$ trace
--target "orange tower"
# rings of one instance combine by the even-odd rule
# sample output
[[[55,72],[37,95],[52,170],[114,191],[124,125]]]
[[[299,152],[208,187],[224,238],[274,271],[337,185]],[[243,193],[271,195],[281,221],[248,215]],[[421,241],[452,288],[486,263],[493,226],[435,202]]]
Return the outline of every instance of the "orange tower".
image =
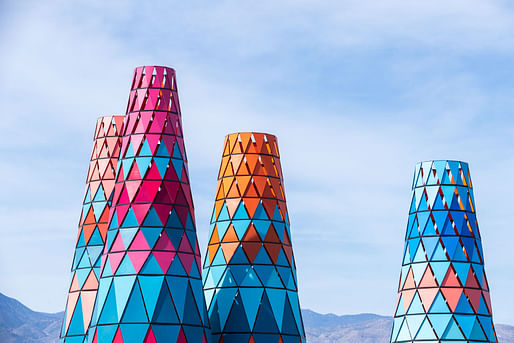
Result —
[[[305,337],[298,296],[295,260],[293,254],[280,159],[276,137],[270,134],[246,132],[226,136],[218,179],[214,209],[211,222],[208,250],[205,260],[203,277],[204,291],[210,319],[213,341],[226,343],[233,342],[276,343],[305,342]]]

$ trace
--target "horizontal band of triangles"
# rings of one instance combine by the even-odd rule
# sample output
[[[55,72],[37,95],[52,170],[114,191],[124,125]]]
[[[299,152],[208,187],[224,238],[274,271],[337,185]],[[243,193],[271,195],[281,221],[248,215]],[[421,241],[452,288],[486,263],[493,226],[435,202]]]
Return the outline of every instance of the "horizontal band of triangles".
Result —
[[[232,154],[238,154],[245,153],[249,154],[272,155],[275,157],[279,158],[279,154],[276,137],[270,134],[251,132],[243,132],[239,133],[228,134],[225,138],[223,153],[223,157]]]
[[[412,188],[421,187],[427,185],[460,185],[470,187],[472,187],[468,164],[464,162],[456,161],[439,160],[437,161],[428,161],[416,164],[412,187]]]

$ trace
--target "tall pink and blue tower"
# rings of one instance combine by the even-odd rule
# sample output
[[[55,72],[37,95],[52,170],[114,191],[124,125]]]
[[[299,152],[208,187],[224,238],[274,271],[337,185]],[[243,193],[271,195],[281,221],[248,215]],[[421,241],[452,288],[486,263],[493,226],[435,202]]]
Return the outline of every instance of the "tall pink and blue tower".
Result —
[[[497,342],[492,316],[491,303],[488,284],[484,270],[484,258],[480,234],[476,216],[473,189],[468,164],[464,162],[445,160],[417,163],[412,187],[413,191],[406,236],[403,261],[399,285],[398,299],[390,341],[396,343],[419,342],[434,343],[438,342],[451,343]]]
[[[190,186],[175,73],[171,68],[150,66],[136,68],[133,79],[121,137],[121,145],[106,239],[101,262],[101,272],[96,300],[88,335],[88,341],[94,343],[113,342],[118,343],[195,342],[206,342],[208,335],[208,322],[202,288],[200,253],[197,240],[193,202]]]

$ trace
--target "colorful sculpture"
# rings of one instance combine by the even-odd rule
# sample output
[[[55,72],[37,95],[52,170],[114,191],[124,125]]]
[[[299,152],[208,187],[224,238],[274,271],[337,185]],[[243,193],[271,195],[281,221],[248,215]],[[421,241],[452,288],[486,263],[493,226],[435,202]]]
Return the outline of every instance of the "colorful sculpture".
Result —
[[[115,181],[115,175],[120,149],[120,135],[124,116],[106,116],[98,119],[94,136],[94,143],[88,172],[86,180],[86,187],[82,210],[79,222],[79,227],[76,246],[71,271],[71,281],[61,333],[61,342],[67,342],[80,343],[84,342],[91,319],[100,276],[100,267],[101,257],[107,232],[108,218]]]
[[[132,84],[124,125],[120,157],[105,249],[102,258],[102,270],[92,323],[88,336],[89,342],[132,342],[136,343],[175,342],[206,342],[208,325],[201,280],[200,255],[196,234],[193,203],[190,189],[180,110],[174,69],[150,66],[136,68]]]
[[[413,193],[407,229],[403,263],[400,279],[398,298],[391,338],[391,342],[445,342],[449,343],[466,342],[497,342],[492,316],[489,288],[484,271],[484,260],[479,230],[475,212],[475,206],[472,186],[467,162],[439,160],[420,163],[416,166],[413,184]]]
[[[212,333],[212,342],[292,343],[305,341],[303,323],[299,305],[295,261],[294,261],[278,146],[274,135],[248,132],[231,134],[226,137],[218,180],[207,254],[205,258],[203,280]]]

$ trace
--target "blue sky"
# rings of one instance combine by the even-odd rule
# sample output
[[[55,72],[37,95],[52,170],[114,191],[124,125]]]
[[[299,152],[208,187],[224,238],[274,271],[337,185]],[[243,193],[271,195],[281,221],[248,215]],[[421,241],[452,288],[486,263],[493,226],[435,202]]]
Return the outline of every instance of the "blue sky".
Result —
[[[152,64],[173,66],[177,73],[200,243],[205,248],[224,134],[235,131],[263,131],[277,134],[282,157],[303,308],[340,314],[367,312],[393,315],[410,197],[410,185],[415,162],[430,159],[460,159],[470,163],[496,322],[514,324],[512,286],[514,282],[512,209],[514,162],[514,9],[505,1],[471,0],[408,2],[396,0],[292,1],[262,1],[243,4],[239,1],[186,2],[60,1],[0,3],[0,101],[1,105],[0,178],[4,181],[0,190],[0,291],[19,299],[36,310],[57,312],[63,310],[95,120],[102,114],[124,114],[133,67]]]

